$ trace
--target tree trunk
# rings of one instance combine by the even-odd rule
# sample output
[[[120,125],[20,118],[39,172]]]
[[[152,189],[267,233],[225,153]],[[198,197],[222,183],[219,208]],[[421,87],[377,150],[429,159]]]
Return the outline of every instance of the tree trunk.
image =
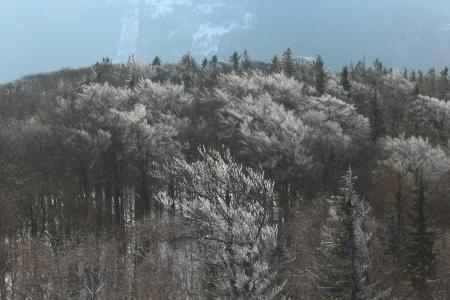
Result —
[[[95,216],[96,214],[96,221],[97,229],[99,232],[102,228],[103,224],[103,204],[104,206],[103,199],[103,190],[100,184],[96,184],[95,189],[95,201],[96,211]]]
[[[6,291],[5,272],[5,268],[7,259],[6,252],[4,249],[3,237],[0,234],[0,300],[6,300]]]
[[[123,219],[123,211],[121,203],[121,191],[119,173],[119,168],[117,155],[116,150],[116,144],[115,139],[113,134],[112,143],[112,157],[113,173],[114,187],[113,185],[114,195],[114,204],[115,222],[115,226],[119,228],[122,228],[124,224]]]
[[[108,227],[110,227],[112,222],[112,202],[111,183],[109,176],[106,181],[105,188],[105,205],[106,213],[105,215],[106,219],[106,223]]]
[[[147,177],[148,177],[147,172],[147,166],[146,162],[142,164],[141,169],[141,178],[140,195],[136,197],[135,198],[135,212],[136,220],[138,220],[142,218],[145,214],[146,207],[147,205],[146,204],[148,200],[148,191],[147,186],[148,182]]]

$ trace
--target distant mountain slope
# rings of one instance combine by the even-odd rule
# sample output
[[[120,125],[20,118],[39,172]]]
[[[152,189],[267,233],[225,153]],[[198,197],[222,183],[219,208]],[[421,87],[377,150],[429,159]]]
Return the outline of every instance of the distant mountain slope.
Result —
[[[421,68],[446,65],[450,60],[450,2],[442,0],[421,1],[417,0],[350,0],[346,1],[320,0],[287,0],[280,2],[265,0],[215,0],[107,0],[91,1],[85,0],[69,1],[43,0],[38,2],[5,0],[0,3],[0,82],[12,80],[29,73],[54,70],[63,67],[75,67],[88,64],[104,56],[109,56],[115,61],[124,61],[131,53],[143,60],[149,60],[158,53],[164,60],[177,60],[187,49],[198,58],[216,53],[224,59],[233,51],[248,49],[253,58],[266,59],[290,45],[298,55],[311,56],[320,52],[331,67],[339,68],[345,63],[365,57],[369,60],[379,56],[387,63],[398,67]]]

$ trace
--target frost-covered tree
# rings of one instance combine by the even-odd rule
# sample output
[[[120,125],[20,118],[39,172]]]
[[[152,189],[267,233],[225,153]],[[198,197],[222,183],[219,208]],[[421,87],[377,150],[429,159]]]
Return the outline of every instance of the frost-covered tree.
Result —
[[[282,207],[278,211],[280,225],[286,217],[289,210],[289,203],[295,199],[301,187],[300,178],[310,166],[311,156],[307,153],[309,148],[305,145],[308,129],[294,114],[272,100],[270,96],[266,94],[259,96],[249,96],[242,98],[236,98],[223,93],[215,95],[223,102],[227,103],[218,113],[218,117],[216,122],[220,129],[217,131],[217,135],[224,144],[228,145],[233,153],[239,157],[241,161],[245,161],[250,166],[255,167],[262,166],[276,182],[276,190],[282,194],[278,204]],[[271,204],[269,216],[274,217]]]
[[[337,166],[345,161],[345,157],[356,152],[368,142],[369,128],[368,120],[357,113],[355,108],[351,105],[331,96],[313,97],[307,96],[303,84],[292,78],[288,78],[282,74],[273,74],[266,76],[255,73],[250,76],[227,75],[219,77],[219,86],[221,91],[226,92],[222,96],[222,103],[232,100],[227,108],[227,124],[231,119],[235,120],[235,126],[226,131],[227,135],[246,119],[255,121],[249,121],[240,127],[254,127],[255,129],[244,131],[249,133],[240,144],[246,145],[255,138],[260,141],[277,141],[282,144],[286,141],[291,140],[298,144],[304,153],[310,153],[316,160],[317,164],[315,170],[319,172],[318,176],[328,182],[338,170]],[[309,127],[306,131],[310,133],[303,136],[310,142],[301,142],[296,138],[286,138],[284,130],[274,127],[266,127],[266,123],[298,124],[302,122],[303,126],[291,125],[296,128],[305,128],[304,124],[307,119]],[[269,165],[278,159],[279,154],[275,155],[269,153],[277,152],[278,147],[261,147],[251,146],[248,152],[266,153],[264,161]],[[283,105],[284,109],[277,108],[272,102]],[[285,110],[292,111],[293,116],[286,116]],[[287,169],[296,170],[297,163]],[[259,156],[249,155],[250,160]],[[292,156],[286,154],[285,159]],[[287,142],[284,148],[291,143]],[[247,94],[253,96],[247,98]],[[267,138],[259,138],[263,136]]]
[[[176,199],[169,197],[168,193],[160,193],[158,199],[167,206],[175,205],[177,210],[194,225],[198,232],[198,239],[204,246],[204,252],[199,253],[207,269],[205,283],[208,288],[207,296],[211,297],[243,299],[271,299],[277,297],[283,288],[283,284],[277,285],[275,281],[276,269],[271,263],[275,251],[277,240],[277,227],[268,223],[267,208],[276,198],[273,188],[273,183],[265,179],[263,173],[244,168],[233,160],[227,151],[223,156],[216,151],[208,151],[200,148],[200,160],[190,163],[178,159],[164,168],[163,175],[172,178],[176,178],[178,194]]]
[[[86,145],[81,146],[76,150],[80,151],[92,143],[86,141],[92,139],[96,140],[101,139],[103,144],[107,144],[107,150],[103,153],[100,165],[104,166],[107,173],[107,183],[105,187],[105,209],[107,222],[111,221],[111,199],[113,199],[114,207],[115,224],[120,227],[124,225],[124,200],[122,189],[124,182],[123,162],[126,158],[125,150],[130,141],[129,129],[142,121],[145,116],[145,107],[141,105],[137,105],[130,108],[127,106],[131,97],[131,91],[127,89],[116,88],[106,84],[102,85],[97,84],[85,87],[75,100],[68,100],[62,99],[60,103],[60,114],[73,117],[73,129],[72,142],[75,141],[85,140]],[[86,173],[87,167],[91,165],[88,159],[89,164],[83,164],[81,181],[87,180]],[[90,158],[93,154],[79,153],[83,163],[86,158]],[[91,195],[88,190],[91,188],[86,188],[85,195]]]
[[[430,280],[437,278],[436,267],[436,262],[437,258],[435,244],[437,237],[437,230],[433,223],[433,219],[431,216],[430,206],[433,195],[442,183],[450,169],[450,163],[443,150],[438,147],[434,148],[426,139],[420,138],[412,137],[408,139],[400,138],[389,138],[384,141],[383,147],[389,154],[389,158],[385,160],[384,164],[397,171],[406,179],[411,187],[409,209],[409,218],[406,233],[406,257],[407,261],[406,272],[410,277],[410,281],[419,299],[429,299],[433,294],[433,290],[430,285]]]
[[[344,133],[339,123],[330,119],[324,112],[316,111],[310,111],[301,117],[303,122],[309,128],[305,144],[313,160],[313,170],[319,175],[323,186],[333,186],[337,180],[337,173],[342,167],[344,162],[349,158],[348,153],[352,151],[352,137]]]
[[[371,261],[369,244],[376,229],[376,225],[371,213],[370,207],[366,201],[357,195],[354,189],[354,176],[350,167],[342,179],[341,195],[330,198],[329,203],[329,213],[328,218],[322,230],[321,252],[322,254],[321,267],[323,279],[320,289],[325,299],[381,299],[375,296],[369,281],[369,270],[371,265]]]
[[[279,73],[272,74],[268,76],[255,72],[251,74],[240,76],[233,74],[222,75],[219,79],[219,88],[223,91],[230,95],[238,98],[242,98],[249,95],[258,96],[268,93],[274,101],[285,106],[288,110],[296,109],[304,95],[304,85],[293,78],[289,78],[283,74]]]
[[[329,121],[333,121],[339,124],[345,134],[351,137],[353,141],[353,145],[356,149],[366,144],[369,138],[370,130],[369,120],[358,113],[355,107],[341,100],[329,95],[325,95],[321,97],[304,97],[299,101],[298,106],[299,114],[304,115],[311,111],[323,112]]]
[[[419,135],[429,138],[431,142],[436,143],[442,146],[446,146],[450,138],[450,102],[445,102],[435,98],[419,95],[415,101],[412,104],[407,114],[408,122],[408,133]]]
[[[140,83],[135,95],[141,105],[145,106],[146,110],[145,119],[131,129],[133,133],[129,147],[133,159],[135,160],[139,175],[140,186],[137,190],[139,191],[139,196],[136,200],[136,212],[137,216],[142,216],[144,212],[152,212],[151,202],[152,192],[150,182],[151,178],[147,175],[154,162],[161,162],[173,157],[180,157],[182,148],[181,135],[186,129],[187,121],[186,116],[192,102],[192,97],[184,92],[183,87],[178,85],[156,83],[149,80],[145,80]]]

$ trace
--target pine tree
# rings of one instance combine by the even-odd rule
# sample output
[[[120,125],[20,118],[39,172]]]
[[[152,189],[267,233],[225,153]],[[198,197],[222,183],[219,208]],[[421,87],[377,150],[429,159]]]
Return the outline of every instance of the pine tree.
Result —
[[[195,60],[190,53],[186,53],[188,54],[183,55],[180,62],[181,67],[186,71],[189,71],[196,72],[198,68]]]
[[[415,87],[415,94],[417,95],[423,93],[424,93],[424,76],[423,71],[419,70],[418,72],[418,76]]]
[[[381,61],[381,59],[380,61],[377,57],[373,63],[373,65],[376,71],[381,73],[382,71],[383,73],[383,65]]]
[[[139,81],[139,77],[135,74],[133,74],[135,73],[131,74],[129,80],[128,78],[127,84],[128,88],[132,90],[133,89],[134,89]]]
[[[324,63],[322,58],[319,54],[314,62],[313,68],[314,78],[315,87],[319,95],[323,95],[325,92],[327,77],[326,71],[325,71],[324,67]]]
[[[367,299],[372,297],[372,292],[369,283],[368,273],[370,266],[369,244],[375,229],[375,223],[370,213],[370,208],[367,202],[356,194],[354,187],[355,178],[350,167],[342,179],[341,195],[332,197],[329,201],[329,217],[322,231],[321,252],[323,256],[322,261],[322,282],[321,291],[323,296],[328,299]]]
[[[236,52],[232,52],[234,53],[230,56],[229,61],[231,63],[233,71],[237,73],[239,72],[239,68],[241,56]]]
[[[161,58],[160,60],[159,56],[155,56],[155,57],[152,62],[152,66],[156,67],[160,67],[161,65]]]
[[[437,96],[436,95],[436,78],[435,69],[433,68],[429,70],[425,79],[425,92],[428,96],[433,97]]]
[[[403,79],[407,80],[408,78],[408,72],[407,68],[404,68],[403,73]]]
[[[416,71],[414,70],[412,71],[411,71],[409,79],[411,80],[409,81],[416,82],[417,80]]]
[[[218,59],[217,55],[214,54],[211,58],[210,62],[209,63],[210,66],[212,70],[215,70],[213,71],[217,70],[218,63]]]
[[[136,62],[134,54],[132,55],[130,55],[127,60],[127,64],[129,65],[130,64],[134,64]]]
[[[245,50],[242,57],[242,69],[246,72],[250,70],[252,65],[250,58],[248,54],[247,50]]]
[[[381,137],[384,133],[384,120],[382,106],[381,108],[378,92],[377,84],[374,80],[373,85],[374,95],[371,97],[370,102],[370,114],[369,118],[371,127],[371,138],[373,141],[377,141],[379,137]]]
[[[202,62],[202,69],[205,70],[208,65],[208,59],[205,57]]]
[[[437,236],[437,229],[432,225],[431,218],[426,211],[426,200],[424,187],[420,180],[416,185],[413,193],[409,219],[409,229],[407,229],[407,264],[406,271],[410,276],[411,284],[416,291],[419,299],[422,300],[430,299],[431,294],[427,282],[436,277],[436,255],[434,246]]]
[[[447,66],[445,66],[445,67],[441,72],[438,84],[438,93],[437,97],[440,99],[445,100],[447,100],[449,89],[449,80],[448,76],[449,70]]]
[[[276,73],[280,72],[280,62],[276,54],[272,59],[271,62],[271,71],[272,73]]]
[[[284,74],[288,77],[293,77],[294,75],[294,60],[292,52],[293,51],[289,48],[287,48],[282,57],[282,67]]]
[[[347,66],[344,66],[341,73],[341,84],[344,90],[348,92],[352,91],[351,90],[351,84],[349,78],[349,74]]]

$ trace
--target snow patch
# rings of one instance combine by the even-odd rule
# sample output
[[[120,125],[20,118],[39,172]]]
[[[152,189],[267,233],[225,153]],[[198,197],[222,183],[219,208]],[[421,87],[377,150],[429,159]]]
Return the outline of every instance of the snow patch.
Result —
[[[193,33],[193,44],[203,55],[207,56],[218,52],[219,43],[222,36],[235,30],[238,29],[238,26],[233,20],[226,25],[215,26],[208,23],[201,24],[198,28],[197,32]]]
[[[119,38],[117,42],[117,48],[116,61],[124,61],[128,56],[136,53],[136,47],[137,41],[139,34],[139,23],[138,12],[139,11],[135,10],[133,15],[128,17],[123,18],[122,23],[121,30]]]
[[[184,6],[191,6],[192,2],[189,0],[145,0],[146,2],[146,6],[150,8],[152,12],[151,13],[150,17],[154,20],[164,17],[172,13],[173,12],[175,7]]]

